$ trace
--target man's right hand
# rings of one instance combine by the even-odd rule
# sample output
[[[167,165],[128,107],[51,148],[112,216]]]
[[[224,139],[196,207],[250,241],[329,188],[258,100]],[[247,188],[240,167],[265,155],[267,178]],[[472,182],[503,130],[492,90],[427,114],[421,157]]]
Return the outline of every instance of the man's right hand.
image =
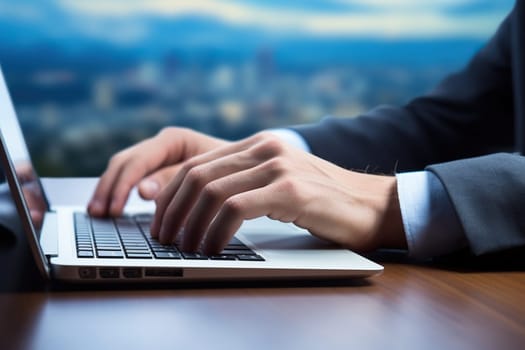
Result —
[[[110,160],[107,168],[101,177],[88,207],[88,212],[95,216],[117,216],[121,215],[132,188],[138,186],[139,194],[145,199],[154,199],[176,174],[183,162],[192,157],[207,152],[230,142],[215,138],[188,129],[171,127],[163,129],[155,136],[126,149],[114,155]]]

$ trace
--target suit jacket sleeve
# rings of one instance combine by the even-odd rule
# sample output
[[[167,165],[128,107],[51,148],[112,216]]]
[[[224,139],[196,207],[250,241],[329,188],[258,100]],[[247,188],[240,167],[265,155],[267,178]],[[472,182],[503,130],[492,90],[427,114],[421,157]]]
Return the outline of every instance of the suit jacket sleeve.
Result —
[[[476,255],[525,245],[525,168],[525,157],[509,154],[492,154],[498,150],[511,150],[515,143],[515,96],[519,96],[515,82],[517,78],[513,61],[513,36],[517,26],[518,12],[516,7],[502,24],[495,35],[477,54],[463,70],[448,77],[429,94],[414,100],[402,107],[382,106],[356,118],[348,119],[326,118],[317,124],[293,128],[306,139],[313,153],[346,168],[381,173],[427,169],[435,173],[443,183],[452,201],[472,250]]]
[[[382,106],[356,118],[325,118],[318,124],[300,126],[293,128],[306,139],[313,153],[346,168],[385,173],[396,171],[419,170],[430,164],[485,154],[494,150],[512,146],[513,114],[513,98],[512,75],[509,56],[509,34],[512,24],[512,15],[504,22],[494,37],[478,52],[465,69],[448,77],[429,94],[414,100],[402,107]]]

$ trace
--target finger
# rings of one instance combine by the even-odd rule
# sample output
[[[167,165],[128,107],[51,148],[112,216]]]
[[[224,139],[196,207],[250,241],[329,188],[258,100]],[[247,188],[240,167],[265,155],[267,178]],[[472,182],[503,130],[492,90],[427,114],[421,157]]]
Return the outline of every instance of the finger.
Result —
[[[156,199],[156,210],[152,224],[150,229],[152,237],[159,238],[166,242],[169,241],[168,237],[173,239],[177,232],[189,209],[185,209],[180,207],[183,203],[186,207],[192,207],[195,197],[192,202],[188,197],[192,192],[185,190],[176,199],[174,198],[185,180],[187,185],[199,185],[198,174],[206,175],[212,175],[207,179],[202,179],[202,181],[210,181],[220,176],[226,175],[235,170],[231,170],[226,172],[215,169],[208,168],[207,172],[198,172],[193,169],[197,167],[221,158],[247,150],[256,143],[260,141],[259,138],[253,137],[241,141],[227,145],[203,154],[194,157],[186,161],[182,166],[172,181],[162,192]],[[237,160],[246,162],[250,161],[255,163],[260,158],[266,158],[271,155],[256,150],[253,152],[244,154]],[[193,177],[197,177],[196,181],[191,179],[187,181],[187,176],[190,171],[194,171]],[[200,188],[195,188],[193,194],[199,194]],[[171,203],[173,204],[168,215],[166,211]],[[161,236],[161,227],[165,227],[163,233]],[[237,171],[244,169],[245,167],[238,168]],[[165,218],[167,223],[162,223]],[[175,210],[181,210],[178,212],[172,212]],[[205,183],[199,186],[203,187]]]
[[[92,197],[88,205],[88,211],[91,215],[98,216],[103,216],[107,215],[112,190],[114,183],[119,177],[123,164],[126,161],[118,159],[119,160],[114,160],[109,164],[107,169],[100,178],[97,184],[96,188]]]
[[[87,209],[94,215],[120,215],[132,188],[136,183],[146,175],[172,161],[177,161],[177,157],[182,153],[181,146],[177,144],[178,138],[173,136],[173,131],[169,136],[167,132],[160,132],[156,137],[143,141],[132,147],[116,154],[110,161],[107,169],[100,179],[96,189]]]
[[[219,254],[229,242],[244,220],[265,216],[276,217],[286,217],[291,219],[292,216],[296,215],[294,206],[290,205],[278,185],[272,184],[267,186],[250,191],[241,193],[231,197],[226,200],[221,207],[217,215],[211,224],[205,235],[205,240],[203,244],[203,253],[207,255]],[[285,214],[286,211],[290,211],[290,213]]]
[[[94,193],[88,207],[88,211],[93,215],[120,215],[121,212],[128,198],[131,188],[148,172],[147,163],[140,161],[140,155],[135,155],[137,149],[143,148],[142,144],[138,144],[136,148],[130,149],[117,154],[110,161],[107,169],[100,178]],[[144,152],[144,149],[139,152]]]
[[[156,149],[159,147],[167,148],[165,144],[159,146],[161,141],[156,142],[152,139],[148,144],[141,152],[141,157],[134,158],[126,163],[114,184],[111,201],[109,209],[110,215],[115,216],[121,215],[122,211],[129,196],[131,189],[142,179],[147,175],[163,166],[165,166],[168,161],[168,156],[166,150],[159,153]]]
[[[170,187],[161,195],[155,218],[156,223],[151,231],[156,231],[152,235],[159,238],[160,242],[165,243],[172,242],[182,226],[188,214],[191,210],[204,187],[213,180],[253,167],[259,162],[244,151],[243,152],[231,154],[194,167],[187,171],[181,171],[182,175],[178,175],[174,181],[175,185]],[[180,186],[176,184],[181,182]]]
[[[178,164],[173,166],[167,167],[157,171],[141,180],[138,186],[138,190],[140,195],[143,199],[150,200],[155,199],[159,194],[169,183],[174,177],[180,169],[182,165]]]
[[[209,183],[202,190],[187,220],[184,230],[184,235],[182,245],[183,251],[196,251],[209,225],[226,199],[237,194],[253,190],[267,185],[276,178],[276,173],[265,171],[266,164],[264,164],[220,178]]]
[[[152,237],[158,238],[159,242],[166,244],[172,243],[175,239],[193,202],[193,191],[187,186],[172,194],[164,194],[167,192],[163,192],[163,196],[173,198],[170,202],[164,200],[162,205],[157,205],[153,223],[152,222],[151,233]]]

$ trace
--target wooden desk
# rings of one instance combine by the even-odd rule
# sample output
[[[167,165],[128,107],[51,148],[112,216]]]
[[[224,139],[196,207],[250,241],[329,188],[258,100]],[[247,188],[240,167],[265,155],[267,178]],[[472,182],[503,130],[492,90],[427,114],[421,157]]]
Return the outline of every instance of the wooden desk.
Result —
[[[18,244],[11,244],[9,249],[0,250],[2,284],[0,290],[0,349],[238,349],[506,349],[525,349],[525,272],[455,272],[434,267],[386,262],[384,274],[365,281],[321,283],[292,283],[267,285],[198,285],[157,289],[77,289],[51,288],[40,282],[26,250]]]

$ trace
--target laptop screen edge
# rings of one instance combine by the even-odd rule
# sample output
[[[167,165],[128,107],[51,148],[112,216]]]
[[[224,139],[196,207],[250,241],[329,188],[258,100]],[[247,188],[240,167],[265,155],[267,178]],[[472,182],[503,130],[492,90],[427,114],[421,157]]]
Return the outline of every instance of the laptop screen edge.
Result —
[[[0,129],[0,159],[4,172],[7,181],[10,189],[11,197],[15,203],[18,213],[35,261],[43,277],[50,280],[50,266],[39,242],[39,236],[33,224],[30,211],[23,194],[21,185],[18,179],[14,164],[10,156],[2,130]],[[8,106],[0,105],[0,118],[5,118],[4,111],[5,108],[14,108],[9,94],[2,70],[0,65],[0,93],[7,95],[2,99]],[[47,210],[49,209],[49,205],[39,178],[36,176],[36,184],[42,192]],[[25,143],[23,136],[21,141]]]

